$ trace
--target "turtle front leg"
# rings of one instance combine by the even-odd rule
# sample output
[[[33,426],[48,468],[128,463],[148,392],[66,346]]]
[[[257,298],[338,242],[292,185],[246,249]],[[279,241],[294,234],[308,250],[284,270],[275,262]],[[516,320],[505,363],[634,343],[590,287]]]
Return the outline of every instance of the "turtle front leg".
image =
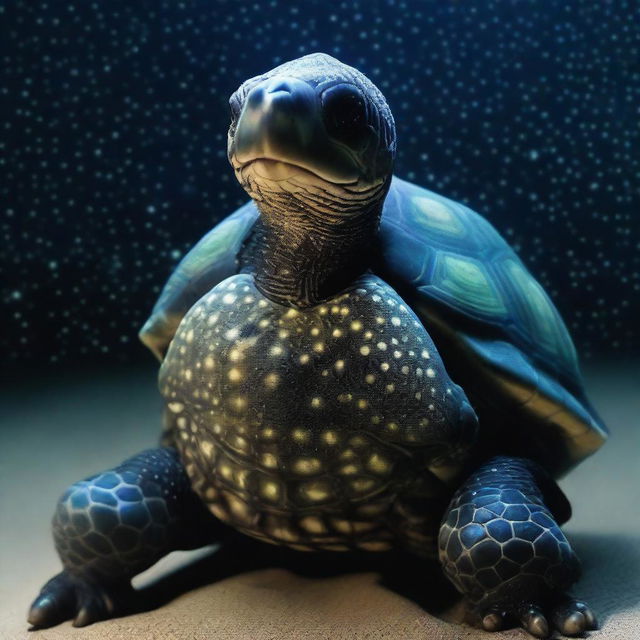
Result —
[[[127,460],[117,467],[73,484],[60,498],[53,520],[53,532],[55,545],[65,569],[46,583],[32,605],[27,620],[36,627],[49,627],[70,618],[74,619],[74,626],[84,626],[98,620],[121,615],[135,609],[136,594],[130,583],[131,578],[149,567],[172,550],[197,548],[218,539],[225,529],[206,509],[191,488],[188,477],[176,451],[170,448],[160,448],[145,451]]]
[[[439,556],[447,577],[468,600],[475,618],[487,631],[497,631],[507,626],[520,625],[536,637],[547,637],[553,628],[568,636],[576,636],[596,627],[594,615],[585,604],[568,596],[566,590],[578,579],[580,572],[579,562],[558,524],[571,516],[569,502],[554,481],[536,464],[526,459],[500,457],[490,460],[471,476],[455,495],[445,515],[439,534]]]

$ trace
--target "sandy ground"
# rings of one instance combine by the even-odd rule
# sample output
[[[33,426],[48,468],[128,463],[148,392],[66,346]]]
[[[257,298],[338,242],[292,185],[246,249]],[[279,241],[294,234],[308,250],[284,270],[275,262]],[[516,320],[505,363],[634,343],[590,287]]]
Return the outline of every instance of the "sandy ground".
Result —
[[[0,395],[0,638],[7,640],[177,638],[249,638],[253,639],[310,638],[424,639],[445,640],[496,637],[455,623],[461,617],[455,596],[433,567],[395,561],[338,560],[329,562],[306,559],[251,543],[233,548],[223,557],[212,548],[192,554],[172,554],[149,578],[177,570],[177,574],[156,584],[158,609],[76,630],[67,623],[50,630],[29,632],[24,615],[43,582],[60,569],[50,538],[49,523],[57,496],[73,481],[115,464],[139,450],[155,444],[159,428],[160,400],[155,388],[155,371],[150,368],[105,373],[85,372],[73,376],[33,377],[30,381],[6,385]],[[603,628],[592,637],[625,640],[640,637],[640,443],[638,382],[640,366],[621,365],[587,370],[587,388],[614,435],[604,448],[561,482],[574,507],[574,517],[564,528],[584,564],[584,575],[575,590],[598,614]],[[505,631],[499,638],[526,638],[521,630]]]

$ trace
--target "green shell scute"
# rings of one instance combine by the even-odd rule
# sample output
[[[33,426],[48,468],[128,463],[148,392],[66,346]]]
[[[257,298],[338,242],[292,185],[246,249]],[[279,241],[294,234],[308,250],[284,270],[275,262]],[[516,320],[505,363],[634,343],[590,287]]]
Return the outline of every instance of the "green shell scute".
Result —
[[[480,260],[465,256],[443,252],[439,252],[436,257],[436,262],[431,282],[431,294],[452,305],[458,305],[461,309],[470,314],[485,315],[495,319],[506,319],[509,312],[503,297],[492,281],[491,275]]]
[[[437,304],[449,314],[456,313],[479,325],[493,328],[510,339],[539,365],[567,380],[579,379],[576,353],[566,327],[550,299],[513,251],[490,223],[467,207],[405,181],[395,179],[383,214],[382,233],[385,237],[384,254],[395,275],[414,285],[425,298]]]
[[[528,327],[533,337],[544,350],[550,353],[559,353],[562,361],[569,363],[577,361],[575,349],[567,330],[556,309],[543,289],[524,268],[519,261],[512,259],[506,259],[500,265],[504,272],[504,280],[511,283],[514,290],[513,298],[515,310],[522,323]]]

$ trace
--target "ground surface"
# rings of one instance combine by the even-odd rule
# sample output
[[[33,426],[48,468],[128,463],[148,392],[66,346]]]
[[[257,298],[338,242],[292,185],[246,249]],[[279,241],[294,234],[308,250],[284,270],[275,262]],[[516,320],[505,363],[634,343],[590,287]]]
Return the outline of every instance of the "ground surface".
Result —
[[[55,501],[68,484],[91,473],[112,466],[139,449],[154,445],[159,423],[160,399],[156,392],[153,368],[143,371],[126,371],[103,374],[87,372],[74,376],[34,377],[27,383],[5,386],[0,397],[0,640],[110,639],[225,638],[278,639],[323,638],[452,640],[480,638],[513,639],[527,637],[516,629],[496,637],[455,623],[461,616],[455,597],[433,567],[401,559],[380,559],[371,562],[358,558],[311,559],[252,544],[234,546],[222,557],[212,549],[191,554],[173,554],[163,568],[182,566],[187,558],[196,561],[169,580],[161,580],[152,591],[161,605],[158,609],[76,630],[67,623],[53,629],[27,633],[26,609],[44,581],[60,569],[50,538],[49,523]],[[625,640],[640,635],[640,507],[636,498],[640,477],[640,396],[637,385],[640,366],[625,365],[588,370],[587,387],[614,435],[601,451],[583,464],[561,483],[574,506],[574,516],[565,530],[584,563],[584,575],[575,592],[589,601],[603,625],[592,637]]]

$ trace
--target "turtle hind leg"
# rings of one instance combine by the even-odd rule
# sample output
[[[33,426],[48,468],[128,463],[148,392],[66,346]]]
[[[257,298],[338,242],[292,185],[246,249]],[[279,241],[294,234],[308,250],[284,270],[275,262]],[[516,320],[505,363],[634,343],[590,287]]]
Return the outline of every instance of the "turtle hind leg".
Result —
[[[65,569],[46,583],[32,605],[27,620],[36,627],[49,627],[70,618],[74,619],[74,626],[83,626],[102,619],[123,615],[136,609],[138,597],[129,580],[172,550],[196,548],[220,539],[227,529],[210,514],[192,490],[186,473],[176,451],[170,447],[145,451],[127,460],[118,467],[73,484],[58,501],[53,520],[53,532],[55,545]]]
[[[557,523],[568,518],[570,510],[567,500],[555,483],[538,465],[525,459],[501,457],[490,460],[468,479],[454,497],[445,515],[439,534],[439,556],[447,577],[468,600],[475,618],[486,631],[497,631],[509,626],[521,626],[536,637],[547,637],[554,628],[566,635],[576,636],[596,627],[595,617],[587,605],[568,596],[566,590],[579,578],[580,568],[578,560]]]

